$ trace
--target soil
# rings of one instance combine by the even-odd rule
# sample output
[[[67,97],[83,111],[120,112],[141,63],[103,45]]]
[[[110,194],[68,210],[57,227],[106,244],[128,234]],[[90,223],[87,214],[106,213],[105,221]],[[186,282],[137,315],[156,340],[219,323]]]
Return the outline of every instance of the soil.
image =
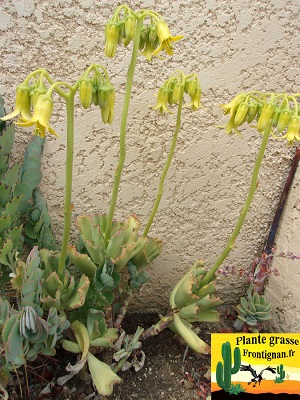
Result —
[[[68,363],[75,364],[77,356],[66,352],[62,348],[58,349],[55,357],[40,357],[33,363],[27,365],[26,369],[20,368],[14,378],[7,387],[10,399],[36,400],[49,399],[61,400],[65,399],[84,400],[161,400],[206,400],[210,393],[210,357],[196,354],[185,346],[174,339],[174,335],[170,330],[166,329],[156,336],[145,341],[142,348],[146,355],[146,359],[144,367],[138,373],[131,369],[118,374],[124,381],[120,384],[115,386],[113,394],[107,398],[96,394],[88,373],[77,374],[62,387],[57,384],[57,378],[66,374],[65,368]],[[138,325],[147,328],[159,320],[157,315],[134,315],[125,319],[123,327],[127,333],[134,333]],[[200,337],[208,343],[210,342],[210,333],[208,328],[201,330]],[[20,395],[20,385],[23,389]]]

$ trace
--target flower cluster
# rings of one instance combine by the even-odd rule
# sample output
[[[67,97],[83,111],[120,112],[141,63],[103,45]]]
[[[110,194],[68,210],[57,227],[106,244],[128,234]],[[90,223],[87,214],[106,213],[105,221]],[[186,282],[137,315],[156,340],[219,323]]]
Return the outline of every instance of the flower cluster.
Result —
[[[148,61],[151,61],[153,56],[155,56],[162,51],[166,51],[167,54],[171,56],[173,55],[173,43],[183,38],[181,35],[177,36],[171,36],[168,26],[162,19],[158,20],[148,25],[143,27],[140,38],[139,49],[142,50],[142,55],[144,55]]]
[[[16,97],[15,110],[11,113],[2,118],[3,121],[11,119],[20,114],[20,117],[16,125],[27,127],[34,125],[36,125],[35,134],[43,138],[45,137],[45,132],[48,131],[53,135],[58,136],[54,130],[49,126],[49,122],[53,108],[53,104],[52,91],[47,89],[42,79],[35,80],[30,85],[25,79],[25,82],[19,85],[16,90]],[[33,113],[30,111],[33,110]]]
[[[103,75],[98,68],[95,68],[93,77],[89,77],[89,69],[79,81],[79,95],[80,101],[82,105],[85,109],[90,107],[92,103],[97,106],[100,106],[102,119],[103,123],[113,123],[114,113],[115,90],[109,79],[107,74]]]
[[[170,112],[168,105],[178,104],[182,100],[185,92],[190,98],[191,102],[187,106],[187,107],[191,106],[194,111],[200,107],[200,101],[202,92],[200,86],[198,76],[195,74],[191,74],[186,76],[180,71],[178,71],[173,74],[160,86],[157,97],[157,105],[152,108],[161,112]]]
[[[247,93],[240,93],[229,103],[221,106],[226,114],[230,114],[230,120],[225,127],[226,133],[230,134],[234,132],[240,134],[238,127],[247,122],[249,124],[256,122],[255,126],[259,133],[263,133],[268,128],[276,130],[278,134],[272,133],[275,138],[286,139],[291,145],[295,140],[300,141],[300,111],[298,101],[300,94],[289,95],[285,94],[253,92]]]
[[[109,57],[115,57],[118,43],[122,43],[126,46],[134,39],[137,31],[137,22],[138,20],[143,22],[142,29],[138,32],[139,48],[148,61],[151,61],[153,56],[155,56],[162,51],[166,51],[167,54],[171,56],[173,53],[173,43],[183,38],[183,36],[171,36],[171,34],[168,26],[160,16],[160,15],[149,10],[142,10],[135,12],[126,5],[118,7],[110,21],[106,24],[105,31],[105,55]],[[146,25],[144,21],[146,17],[150,18],[150,23]]]

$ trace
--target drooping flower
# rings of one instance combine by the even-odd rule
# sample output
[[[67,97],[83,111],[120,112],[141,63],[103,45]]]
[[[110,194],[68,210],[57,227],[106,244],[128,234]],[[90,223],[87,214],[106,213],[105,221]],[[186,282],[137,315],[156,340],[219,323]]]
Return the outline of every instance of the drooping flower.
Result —
[[[231,102],[226,104],[222,104],[220,107],[222,108],[225,115],[229,113],[231,118],[234,114],[235,115],[237,109],[241,102],[242,102],[245,100],[246,96],[244,93],[241,93],[234,97],[234,98]]]
[[[53,100],[51,95],[44,94],[46,95],[40,95],[37,99],[32,117],[26,118],[21,118],[20,121],[15,124],[22,127],[28,127],[36,124],[36,129],[34,133],[42,138],[46,137],[45,136],[45,132],[48,131],[52,134],[58,137],[57,133],[49,126],[49,121],[52,113],[53,107]]]
[[[194,94],[191,99],[192,103],[192,109],[195,110],[199,108],[200,107],[200,103],[202,92],[200,88],[200,87],[196,89]]]
[[[160,20],[156,25],[156,30],[157,36],[159,40],[159,46],[152,54],[152,56],[156,55],[161,51],[165,50],[168,55],[172,56],[173,54],[173,47],[172,43],[180,40],[184,37],[182,35],[176,36],[171,36],[169,29],[167,25],[164,21]]]
[[[282,136],[287,139],[289,143],[293,143],[294,140],[300,141],[300,117],[298,116],[293,116],[290,121],[288,127],[286,135]]]
[[[89,108],[92,103],[93,88],[93,84],[91,79],[87,77],[86,78],[82,78],[79,85],[79,95],[80,101],[82,105],[85,109]]]
[[[161,113],[165,111],[170,113],[170,111],[167,106],[169,94],[168,91],[163,85],[162,87],[160,87],[157,97],[157,105],[153,107],[154,111],[158,109]]]
[[[101,115],[103,123],[107,123],[111,124],[113,122],[114,116],[114,109],[115,95],[115,91],[112,85],[110,85],[112,89],[109,90],[104,93],[104,99],[103,104],[101,107],[101,102],[99,99],[99,103],[101,110]],[[101,90],[100,92],[100,97],[101,95]]]
[[[152,60],[153,52],[153,48],[151,43],[149,39],[147,39],[145,43],[145,46],[143,52],[140,54],[144,55],[147,61],[151,61]]]
[[[123,41],[124,45],[127,46],[134,37],[136,25],[136,18],[132,15],[130,15],[125,18],[125,36],[126,36]]]
[[[30,91],[30,87],[26,84],[23,83],[18,86],[16,90],[16,100],[15,109],[12,113],[8,114],[2,118],[0,119],[4,121],[11,119],[20,114],[22,118],[26,119],[30,119],[31,117],[30,106],[31,108]]]
[[[269,125],[273,115],[275,107],[274,103],[271,101],[270,101],[266,103],[265,104],[262,109],[260,116],[258,120],[257,128],[258,132],[262,133],[267,127]]]
[[[112,58],[115,56],[119,39],[120,30],[118,25],[112,22],[107,24],[105,31],[105,48],[104,52],[106,56]]]

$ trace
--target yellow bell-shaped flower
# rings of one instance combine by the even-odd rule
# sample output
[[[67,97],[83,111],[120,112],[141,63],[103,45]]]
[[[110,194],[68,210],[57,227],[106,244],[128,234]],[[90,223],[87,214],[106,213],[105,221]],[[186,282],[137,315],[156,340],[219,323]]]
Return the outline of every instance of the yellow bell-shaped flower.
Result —
[[[172,43],[180,40],[184,37],[182,35],[178,36],[171,36],[169,29],[166,23],[162,20],[156,24],[156,31],[159,41],[160,45],[159,46],[152,54],[152,56],[156,55],[161,51],[165,50],[168,55],[172,56],[173,54],[173,47]]]
[[[45,94],[38,97],[35,105],[33,114],[31,118],[21,118],[21,122],[17,122],[16,125],[23,127],[28,127],[36,124],[36,129],[35,134],[43,138],[45,137],[45,132],[48,131],[52,134],[58,137],[57,133],[49,126],[49,121],[52,113],[53,107],[53,100],[51,95]]]
[[[26,84],[23,83],[18,86],[16,90],[16,100],[15,109],[12,113],[8,114],[2,118],[0,120],[5,121],[11,119],[20,114],[22,118],[29,119],[31,118],[31,112],[30,87]]]

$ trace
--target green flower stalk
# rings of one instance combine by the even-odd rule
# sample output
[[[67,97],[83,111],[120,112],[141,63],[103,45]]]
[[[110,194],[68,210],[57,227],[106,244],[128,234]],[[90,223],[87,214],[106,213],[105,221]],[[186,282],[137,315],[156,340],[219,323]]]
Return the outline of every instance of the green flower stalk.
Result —
[[[134,74],[138,55],[139,38],[143,23],[142,19],[138,19],[135,34],[134,45],[132,53],[131,61],[128,70],[127,75],[125,96],[124,101],[121,122],[120,130],[119,159],[118,165],[115,173],[113,189],[112,194],[108,216],[107,225],[105,235],[105,241],[108,242],[110,235],[112,222],[116,205],[119,188],[121,177],[126,155],[126,136],[127,118],[128,114]]]
[[[243,225],[255,194],[257,186],[259,173],[270,134],[277,139],[286,139],[289,145],[293,144],[295,140],[300,141],[300,127],[299,106],[297,98],[299,98],[300,94],[288,95],[286,94],[253,92],[246,93],[239,93],[230,103],[220,106],[224,109],[224,113],[230,115],[230,120],[224,127],[227,133],[231,134],[234,132],[240,135],[238,127],[246,122],[251,123],[256,119],[258,125],[251,126],[256,128],[259,133],[262,134],[262,142],[255,162],[248,195],[237,222],[225,248],[218,258],[214,265],[208,271],[202,282],[207,283],[212,280],[216,272],[230,252],[233,248],[238,235]],[[282,122],[281,115],[285,118],[287,109],[293,117],[289,122],[285,119],[284,123]],[[279,125],[278,134],[285,133],[280,136],[273,133],[273,129],[277,128]],[[273,117],[276,112],[276,118]],[[283,132],[286,127],[286,133]]]
[[[160,179],[157,195],[153,209],[150,215],[144,231],[144,235],[146,237],[152,224],[160,203],[163,192],[164,183],[173,157],[177,140],[181,125],[181,114],[184,101],[184,94],[185,92],[189,94],[188,89],[188,85],[193,84],[195,89],[190,96],[191,98],[191,103],[187,106],[191,106],[194,110],[200,107],[200,103],[201,89],[197,75],[193,74],[186,76],[180,71],[173,73],[170,78],[166,80],[159,90],[157,98],[157,105],[152,108],[161,112],[169,112],[168,105],[178,104],[177,111],[176,123],[174,132],[169,152],[165,166]],[[197,100],[195,100],[195,93],[197,90]]]
[[[126,155],[126,136],[127,120],[134,75],[138,56],[141,49],[141,44],[143,35],[149,39],[150,30],[149,26],[145,29],[144,22],[145,18],[150,18],[152,24],[150,29],[155,29],[157,38],[156,47],[160,42],[160,47],[155,51],[156,46],[151,46],[151,55],[145,57],[149,60],[162,50],[166,50],[168,55],[172,55],[173,51],[172,42],[180,39],[183,37],[171,37],[167,24],[163,20],[158,14],[148,10],[143,10],[136,12],[131,9],[126,5],[122,5],[116,9],[111,20],[107,23],[105,33],[105,55],[109,57],[115,57],[117,46],[123,39],[123,43],[126,47],[132,39],[134,41],[133,46],[130,64],[127,73],[126,87],[122,113],[120,130],[119,153],[119,159],[115,174],[111,200],[108,215],[105,236],[105,242],[108,243],[110,236],[118,195],[120,182]]]
[[[99,106],[99,97],[103,123],[111,123],[113,119],[114,97],[114,89],[110,82],[107,72],[104,67],[98,64],[93,64],[87,70],[81,78],[72,86],[65,82],[55,82],[50,76],[46,70],[42,69],[36,70],[29,74],[23,83],[17,87],[15,110],[1,119],[5,121],[12,118],[20,114],[20,118],[15,124],[22,127],[35,126],[34,134],[44,138],[47,131],[58,137],[57,133],[50,127],[49,123],[53,110],[53,99],[52,95],[55,90],[66,101],[67,129],[66,164],[64,208],[64,225],[58,272],[60,278],[64,276],[66,258],[70,233],[72,213],[72,206],[71,202],[72,194],[73,164],[74,142],[74,99],[76,91],[79,89],[80,101],[84,108],[88,108],[93,103]],[[95,93],[97,99],[92,100]],[[90,73],[94,76],[89,78]],[[47,89],[46,84],[51,86]]]

